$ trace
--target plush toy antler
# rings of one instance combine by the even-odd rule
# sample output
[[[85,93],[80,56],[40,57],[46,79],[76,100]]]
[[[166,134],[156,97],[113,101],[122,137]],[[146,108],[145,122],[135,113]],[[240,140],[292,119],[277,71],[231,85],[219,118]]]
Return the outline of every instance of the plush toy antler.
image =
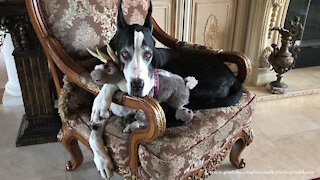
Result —
[[[97,53],[94,52],[88,48],[87,47],[87,51],[93,56],[97,58],[103,62],[106,63],[110,60],[112,59],[104,54],[106,56],[101,56],[101,54],[103,54],[97,47],[96,50]]]
[[[102,52],[97,48],[96,49],[96,53],[91,50],[88,48],[87,47],[87,51],[93,56],[97,58],[103,62],[107,64],[109,60],[115,61],[114,62],[118,65],[120,65],[121,64],[118,58],[108,43],[107,46],[107,50],[108,54],[112,57],[111,58],[107,55]]]
[[[116,64],[120,65],[120,62],[117,56],[112,49],[108,43],[107,46],[107,51],[109,55],[110,55],[112,59]]]

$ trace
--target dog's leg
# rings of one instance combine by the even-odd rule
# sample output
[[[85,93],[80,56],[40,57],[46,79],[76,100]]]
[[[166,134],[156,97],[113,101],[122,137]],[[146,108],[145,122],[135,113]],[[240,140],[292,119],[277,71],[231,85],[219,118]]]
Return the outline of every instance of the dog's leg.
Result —
[[[94,162],[98,171],[100,172],[101,177],[106,178],[104,179],[110,178],[113,174],[112,170],[113,170],[114,167],[111,159],[105,146],[104,147],[104,142],[102,138],[102,135],[104,131],[106,123],[109,120],[107,119],[103,119],[101,125],[97,127],[97,129],[96,130],[92,130],[89,139],[89,143],[91,148],[93,152],[94,158]]]
[[[95,124],[99,124],[100,118],[100,117],[108,119],[110,115],[109,110],[110,105],[112,101],[112,97],[115,91],[118,90],[118,86],[116,85],[108,84],[104,84],[101,90],[95,99],[93,104],[91,116],[91,123]]]

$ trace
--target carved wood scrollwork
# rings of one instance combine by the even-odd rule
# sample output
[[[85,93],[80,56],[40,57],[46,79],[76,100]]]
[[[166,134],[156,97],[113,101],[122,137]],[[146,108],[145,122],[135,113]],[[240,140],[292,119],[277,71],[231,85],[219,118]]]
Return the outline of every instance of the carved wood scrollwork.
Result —
[[[60,129],[57,135],[57,138],[59,142],[61,142],[63,138],[64,135],[62,130]]]
[[[266,68],[270,67],[270,63],[269,63],[268,59],[272,52],[273,52],[271,47],[269,46],[265,48],[262,53],[260,57],[259,67],[262,68]]]
[[[208,163],[199,170],[198,173],[191,175],[193,176],[188,177],[188,180],[196,180],[205,179],[212,174],[213,170],[214,172],[220,164],[230,152],[235,141],[235,138],[234,138],[227,144],[224,149],[217,154],[214,158],[210,159]]]
[[[272,6],[273,4],[271,18],[270,20],[269,27],[270,30],[272,27],[274,27],[276,19],[278,15],[278,13],[279,7],[283,6],[283,5],[285,1],[286,0],[272,0]],[[268,33],[268,39],[272,38],[271,37],[272,32],[270,31]]]
[[[39,48],[40,44],[34,31],[27,15],[15,15],[11,16],[5,16],[1,18],[1,25],[10,32],[12,38],[13,44],[15,51],[19,51],[32,49]]]
[[[273,5],[276,6],[282,6],[283,5],[285,0],[273,0]]]
[[[141,180],[141,178],[137,177],[132,171],[130,168],[131,167],[119,167],[119,174],[122,175],[125,180]]]
[[[218,35],[218,22],[217,17],[213,14],[211,14],[207,20],[207,22],[205,27],[204,36],[204,41],[205,45],[210,47],[214,47],[215,41]]]
[[[22,119],[16,143],[16,146],[20,146],[34,144],[57,141],[57,134],[61,126],[61,122],[53,105],[53,95],[51,89],[50,78],[48,66],[44,52],[43,52],[39,41],[31,24],[24,1],[11,2],[7,1],[1,1],[0,10],[0,27],[6,30],[6,32],[10,33],[14,48],[13,54],[23,98],[25,110],[25,114]]]
[[[247,142],[247,146],[251,143],[252,143],[254,137],[254,133],[252,129],[250,127],[246,127],[248,128],[243,129],[243,131],[248,137]]]

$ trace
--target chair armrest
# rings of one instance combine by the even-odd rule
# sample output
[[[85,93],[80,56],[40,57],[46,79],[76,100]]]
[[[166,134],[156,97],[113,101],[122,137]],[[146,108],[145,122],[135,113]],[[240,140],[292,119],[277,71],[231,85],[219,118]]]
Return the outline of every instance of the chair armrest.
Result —
[[[247,80],[248,80],[252,70],[251,63],[248,57],[243,54],[236,52],[222,52],[217,54],[217,56],[223,60],[221,61],[235,63],[237,66],[238,72],[237,79],[242,83],[243,83]]]
[[[146,117],[149,124],[147,128],[134,130],[130,135],[129,146],[129,160],[127,166],[129,166],[131,170],[136,174],[138,174],[138,145],[143,142],[151,142],[164,133],[166,128],[166,120],[165,115],[161,107],[157,101],[153,98],[148,96],[143,98],[131,97],[120,91],[117,91],[113,96],[113,102],[123,106],[131,108],[137,110],[142,110]]]

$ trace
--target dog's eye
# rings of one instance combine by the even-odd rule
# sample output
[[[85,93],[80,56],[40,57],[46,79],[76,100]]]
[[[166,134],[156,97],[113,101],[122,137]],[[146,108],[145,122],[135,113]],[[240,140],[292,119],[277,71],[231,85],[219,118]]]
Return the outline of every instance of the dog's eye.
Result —
[[[129,55],[127,51],[123,51],[125,52],[122,52],[122,57],[125,59],[127,59]]]
[[[151,53],[150,52],[146,52],[145,55],[145,56],[147,59],[151,58]]]

